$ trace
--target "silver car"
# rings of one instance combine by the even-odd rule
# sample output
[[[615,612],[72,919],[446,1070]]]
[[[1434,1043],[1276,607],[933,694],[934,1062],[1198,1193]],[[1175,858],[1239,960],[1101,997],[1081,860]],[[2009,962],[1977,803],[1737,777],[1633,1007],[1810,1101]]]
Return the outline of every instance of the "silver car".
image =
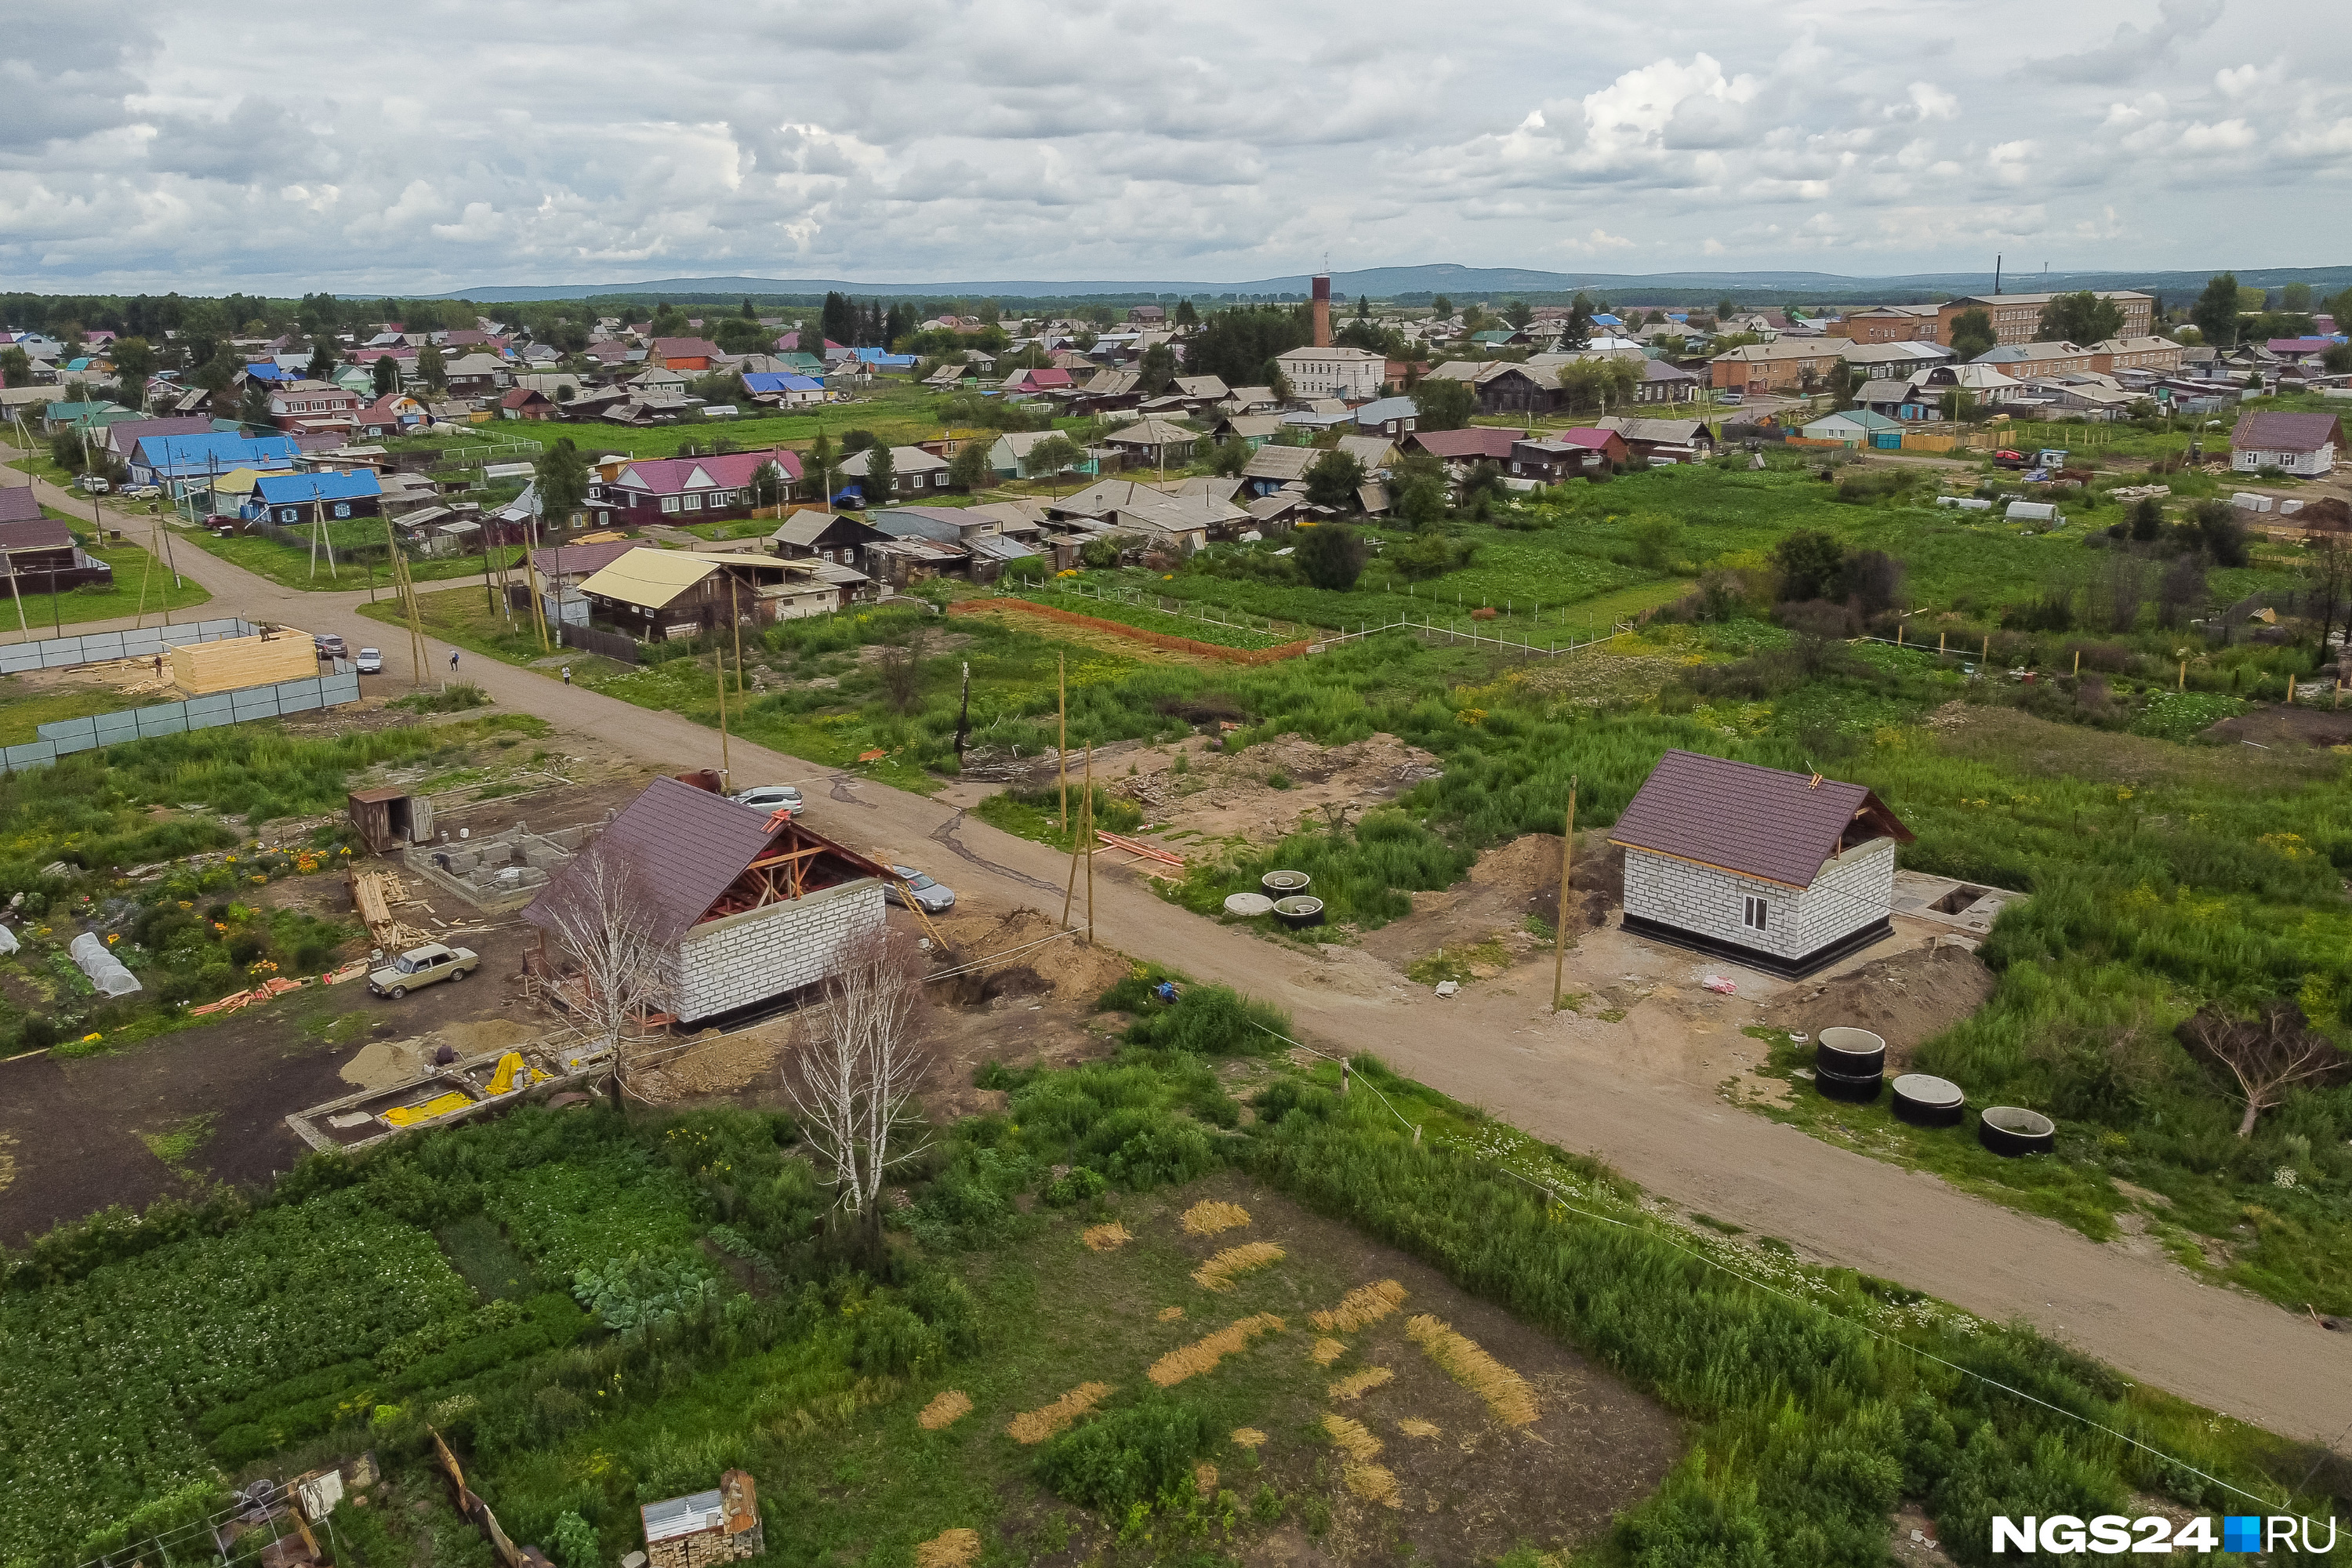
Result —
[[[361,674],[382,674],[383,667],[383,656],[380,649],[363,647],[359,651],[355,663],[357,672]]]
[[[906,905],[908,891],[923,911],[929,914],[943,913],[953,907],[956,896],[951,889],[912,868],[894,864],[890,868],[899,881],[886,885],[885,897],[888,902]]]
[[[795,819],[805,811],[804,798],[797,788],[787,784],[756,787],[741,792],[730,797],[737,804],[756,809],[772,816],[779,812]]]

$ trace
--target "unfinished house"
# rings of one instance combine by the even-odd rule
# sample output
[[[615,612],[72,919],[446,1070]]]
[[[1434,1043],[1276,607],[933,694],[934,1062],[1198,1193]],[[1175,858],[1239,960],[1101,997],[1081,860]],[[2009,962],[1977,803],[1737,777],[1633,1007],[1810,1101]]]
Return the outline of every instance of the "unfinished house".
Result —
[[[681,1022],[695,1023],[733,1013],[823,982],[852,944],[884,927],[887,868],[784,817],[745,806],[679,779],[657,778],[606,826],[599,841],[625,856],[653,934],[665,949],[664,1010]],[[532,973],[560,995],[567,981],[551,912],[566,895],[583,861],[575,860],[556,871],[522,917],[540,930],[541,941],[525,961]]]
[[[1625,848],[1623,926],[1626,931],[1746,964],[1769,974],[1792,978],[1813,973],[1890,935],[1896,846],[1915,837],[1865,786],[1671,749],[1665,752],[1610,833],[1610,843]]]
[[[456,895],[484,913],[505,913],[525,907],[594,832],[592,827],[575,826],[541,834],[519,824],[488,835],[465,837],[454,842],[410,847],[402,857],[405,868],[431,885]]]

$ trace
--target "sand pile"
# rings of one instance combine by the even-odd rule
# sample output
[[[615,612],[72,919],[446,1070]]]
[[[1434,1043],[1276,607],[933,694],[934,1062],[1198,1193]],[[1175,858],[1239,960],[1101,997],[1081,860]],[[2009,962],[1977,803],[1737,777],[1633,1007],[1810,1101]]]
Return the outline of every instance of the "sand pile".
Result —
[[[1819,984],[1805,983],[1760,1010],[1759,1021],[1768,1026],[1807,1033],[1817,1037],[1822,1029],[1836,1026],[1861,1027],[1880,1035],[1887,1042],[1890,1071],[1906,1065],[1917,1046],[1977,1011],[1992,994],[1996,977],[1971,951],[1946,943],[1895,954]]]

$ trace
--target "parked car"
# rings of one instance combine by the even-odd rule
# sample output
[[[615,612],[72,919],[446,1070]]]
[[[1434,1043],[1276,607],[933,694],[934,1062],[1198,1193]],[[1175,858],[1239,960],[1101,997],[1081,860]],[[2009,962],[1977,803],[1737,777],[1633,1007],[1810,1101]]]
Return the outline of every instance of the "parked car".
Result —
[[[79,488],[89,494],[103,494],[108,492],[110,487],[108,479],[94,474],[84,474],[76,481]]]
[[[1718,395],[1717,401],[1724,405],[1738,405],[1744,403],[1744,394],[1734,391],[1727,391]]]
[[[1995,466],[2010,468],[2021,468],[2027,466],[2027,460],[2021,452],[2005,448],[1995,451],[1991,459]]]
[[[331,658],[345,658],[349,657],[348,647],[343,638],[336,634],[314,634],[314,647],[318,657],[322,659]]]
[[[145,500],[158,498],[161,493],[160,487],[152,485],[141,485],[127,488],[121,492],[126,499]]]
[[[356,661],[356,671],[361,674],[381,674],[383,668],[383,655],[379,649],[362,647],[359,651]]]
[[[910,890],[914,900],[925,913],[940,915],[954,906],[955,896],[952,890],[924,874],[908,867],[895,865],[890,868],[901,881],[886,885],[885,897],[887,901],[904,906],[908,900],[907,895]]]
[[[773,784],[745,790],[730,797],[735,803],[772,815],[780,811],[795,819],[805,812],[805,803],[801,792],[793,785]]]
[[[461,980],[470,975],[479,965],[478,954],[469,949],[429,942],[396,955],[388,963],[369,973],[368,988],[376,994],[398,1001],[414,989],[445,980]]]

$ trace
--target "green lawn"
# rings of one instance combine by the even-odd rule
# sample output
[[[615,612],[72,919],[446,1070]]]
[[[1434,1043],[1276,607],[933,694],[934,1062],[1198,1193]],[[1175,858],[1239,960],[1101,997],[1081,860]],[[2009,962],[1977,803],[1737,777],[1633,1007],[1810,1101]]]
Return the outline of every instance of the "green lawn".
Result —
[[[339,558],[331,571],[322,552],[314,568],[308,547],[281,542],[258,534],[240,534],[224,539],[202,530],[178,531],[178,545],[196,547],[287,587],[303,590],[348,591],[362,588],[388,591],[390,579],[382,559],[354,563]],[[445,558],[411,558],[407,563],[413,579],[423,582],[481,578],[484,569],[483,556],[466,555]],[[498,551],[498,560],[517,571],[524,552],[520,546]],[[374,544],[382,550],[381,524],[376,524]]]
[[[20,606],[0,602],[0,640],[34,640],[78,624],[144,616],[159,618],[167,600],[173,613],[209,603],[211,595],[191,578],[183,577],[174,587],[170,573],[143,548],[128,543],[90,549],[88,552],[114,567],[112,587],[88,586],[65,590],[56,595],[36,591],[39,579],[28,574]]]
[[[112,712],[172,700],[167,696],[131,697],[110,688],[79,687],[37,689],[27,686],[22,677],[0,677],[0,745],[26,744],[38,740],[38,726],[55,721]]]
[[[522,666],[547,655],[530,621],[520,616],[511,620],[493,605],[478,584],[463,588],[448,588],[417,595],[419,619],[427,636],[503,662]],[[359,607],[361,616],[404,631],[405,622],[396,599],[388,594],[380,600]]]

